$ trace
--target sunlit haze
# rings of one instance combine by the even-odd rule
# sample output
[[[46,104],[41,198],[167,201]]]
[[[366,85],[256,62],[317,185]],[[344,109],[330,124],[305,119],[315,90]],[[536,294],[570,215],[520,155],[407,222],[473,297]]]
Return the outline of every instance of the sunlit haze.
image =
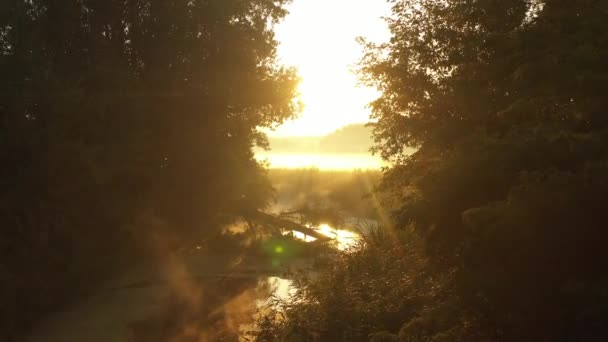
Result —
[[[357,86],[358,80],[352,69],[362,55],[362,48],[356,41],[356,37],[362,36],[375,42],[386,41],[389,36],[387,26],[382,17],[389,14],[389,6],[384,0],[295,0],[288,8],[290,13],[276,28],[276,36],[280,44],[278,51],[282,63],[297,68],[302,81],[299,88],[302,101],[305,107],[299,118],[288,122],[269,134],[271,136],[306,136],[327,134],[347,124],[368,122],[369,114],[366,105],[378,95],[374,89]]]
[[[295,0],[288,6],[289,14],[276,28],[276,37],[279,42],[278,53],[281,64],[295,67],[301,79],[299,88],[300,100],[305,107],[298,117],[267,133],[272,138],[287,138],[328,135],[345,126],[368,122],[370,113],[367,105],[378,96],[377,90],[360,85],[355,71],[356,65],[362,56],[363,49],[356,39],[361,37],[374,42],[388,41],[389,35],[387,24],[382,18],[390,13],[390,5],[384,0]],[[313,167],[321,169],[376,169],[382,166],[381,160],[370,155],[367,151],[371,145],[357,152],[342,150],[338,152],[332,144],[321,147],[311,144],[309,150],[301,148],[297,151],[288,149],[277,150],[271,139],[271,151],[258,151],[257,155],[258,159],[268,161],[272,168],[302,168]],[[359,136],[361,141],[369,139],[369,133]]]
[[[0,341],[10,342],[361,341],[450,341],[525,342],[608,341],[608,99],[603,90],[608,82],[608,0],[0,0],[0,228]]]
[[[313,167],[322,170],[342,170],[365,169],[379,169],[385,165],[380,158],[367,154],[323,154],[309,153],[305,154],[299,153],[259,153],[260,159],[268,162],[272,168],[282,168],[289,169],[308,168]]]

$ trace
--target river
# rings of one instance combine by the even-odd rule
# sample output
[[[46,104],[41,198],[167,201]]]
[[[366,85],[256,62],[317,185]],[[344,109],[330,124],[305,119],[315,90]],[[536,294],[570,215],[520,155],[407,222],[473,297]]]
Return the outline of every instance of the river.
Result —
[[[233,256],[212,254],[196,250],[184,255],[172,257],[159,267],[145,267],[134,269],[102,286],[98,293],[46,318],[38,324],[27,338],[27,342],[146,342],[171,340],[163,335],[167,317],[167,304],[178,300],[187,303],[188,310],[196,314],[197,323],[207,327],[208,331],[196,332],[207,336],[201,340],[217,341],[220,335],[207,335],[211,332],[220,333],[224,330],[239,331],[250,329],[256,312],[267,303],[271,296],[287,299],[293,291],[290,280],[283,275],[288,271],[310,269],[313,260],[306,258],[292,260],[278,268],[274,265],[266,265],[266,261],[251,259],[233,260]],[[323,234],[335,239],[336,247],[340,249],[351,248],[358,240],[358,235],[350,231],[330,228],[327,224],[315,228]],[[294,231],[295,236],[308,241],[312,239]],[[227,264],[231,264],[229,271],[225,270]],[[203,317],[209,322],[204,322]]]

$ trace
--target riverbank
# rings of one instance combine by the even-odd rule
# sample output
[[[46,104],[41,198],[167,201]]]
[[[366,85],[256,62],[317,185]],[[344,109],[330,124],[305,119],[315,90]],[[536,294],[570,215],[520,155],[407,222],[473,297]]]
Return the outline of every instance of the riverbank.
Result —
[[[239,255],[218,253],[202,250],[194,250],[178,255],[169,256],[160,264],[134,268],[113,279],[103,286],[96,294],[42,320],[25,339],[29,342],[90,342],[162,341],[162,337],[174,332],[174,327],[169,328],[170,322],[162,322],[176,305],[180,307],[180,313],[176,315],[182,319],[196,311],[197,315],[207,320],[217,328],[221,326],[228,333],[233,333],[235,321],[242,320],[245,325],[251,320],[258,301],[265,300],[278,289],[273,289],[273,282],[285,292],[286,277],[291,273],[304,271],[312,266],[312,258],[300,256],[282,258],[279,262],[268,256],[248,254]],[[238,301],[240,308],[229,304]]]

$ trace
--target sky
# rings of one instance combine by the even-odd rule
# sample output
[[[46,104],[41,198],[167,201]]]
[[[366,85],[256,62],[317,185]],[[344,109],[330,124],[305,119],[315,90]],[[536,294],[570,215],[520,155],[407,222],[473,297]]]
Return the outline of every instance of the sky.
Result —
[[[290,121],[268,134],[275,137],[298,136],[315,136],[328,134],[348,124],[368,122],[369,110],[365,106],[378,96],[374,89],[358,86],[358,80],[352,69],[362,55],[362,48],[355,40],[359,35],[376,42],[386,41],[389,37],[387,25],[380,17],[389,15],[391,9],[385,0],[295,0],[288,7],[290,14],[276,28],[276,36],[280,44],[278,50],[279,58],[282,64],[296,67],[302,80],[299,90],[304,109],[299,118]]]

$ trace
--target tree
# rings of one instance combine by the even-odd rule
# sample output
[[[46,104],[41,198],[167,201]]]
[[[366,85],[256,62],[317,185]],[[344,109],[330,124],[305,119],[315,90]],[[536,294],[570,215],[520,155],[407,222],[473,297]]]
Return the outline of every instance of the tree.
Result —
[[[455,271],[454,296],[463,310],[477,313],[487,338],[513,341],[542,340],[599,339],[607,336],[605,314],[608,303],[598,291],[607,282],[601,270],[605,268],[607,237],[604,229],[606,218],[600,204],[607,199],[605,166],[608,161],[605,110],[607,103],[601,91],[608,75],[607,25],[608,9],[603,1],[585,0],[566,1],[500,0],[421,0],[417,1],[393,1],[393,15],[389,20],[392,36],[389,43],[381,45],[368,44],[361,70],[364,80],[382,90],[382,95],[372,103],[376,151],[396,165],[385,174],[384,188],[400,199],[401,207],[394,214],[399,227],[413,226],[427,242],[427,251],[438,272]],[[418,148],[411,157],[405,152],[408,147]]]
[[[292,116],[298,108],[293,100],[297,81],[294,71],[277,65],[272,26],[286,14],[284,6],[289,0],[213,0],[209,1],[163,0],[68,0],[8,0],[0,4],[0,153],[3,163],[0,192],[0,273],[9,280],[0,292],[10,303],[2,313],[8,333],[32,317],[73,295],[68,284],[90,281],[95,269],[109,271],[125,252],[133,253],[144,241],[192,243],[225,223],[265,205],[272,193],[262,167],[253,158],[252,147],[266,140],[256,128],[275,125]],[[153,225],[143,217],[153,217],[162,223]]]

